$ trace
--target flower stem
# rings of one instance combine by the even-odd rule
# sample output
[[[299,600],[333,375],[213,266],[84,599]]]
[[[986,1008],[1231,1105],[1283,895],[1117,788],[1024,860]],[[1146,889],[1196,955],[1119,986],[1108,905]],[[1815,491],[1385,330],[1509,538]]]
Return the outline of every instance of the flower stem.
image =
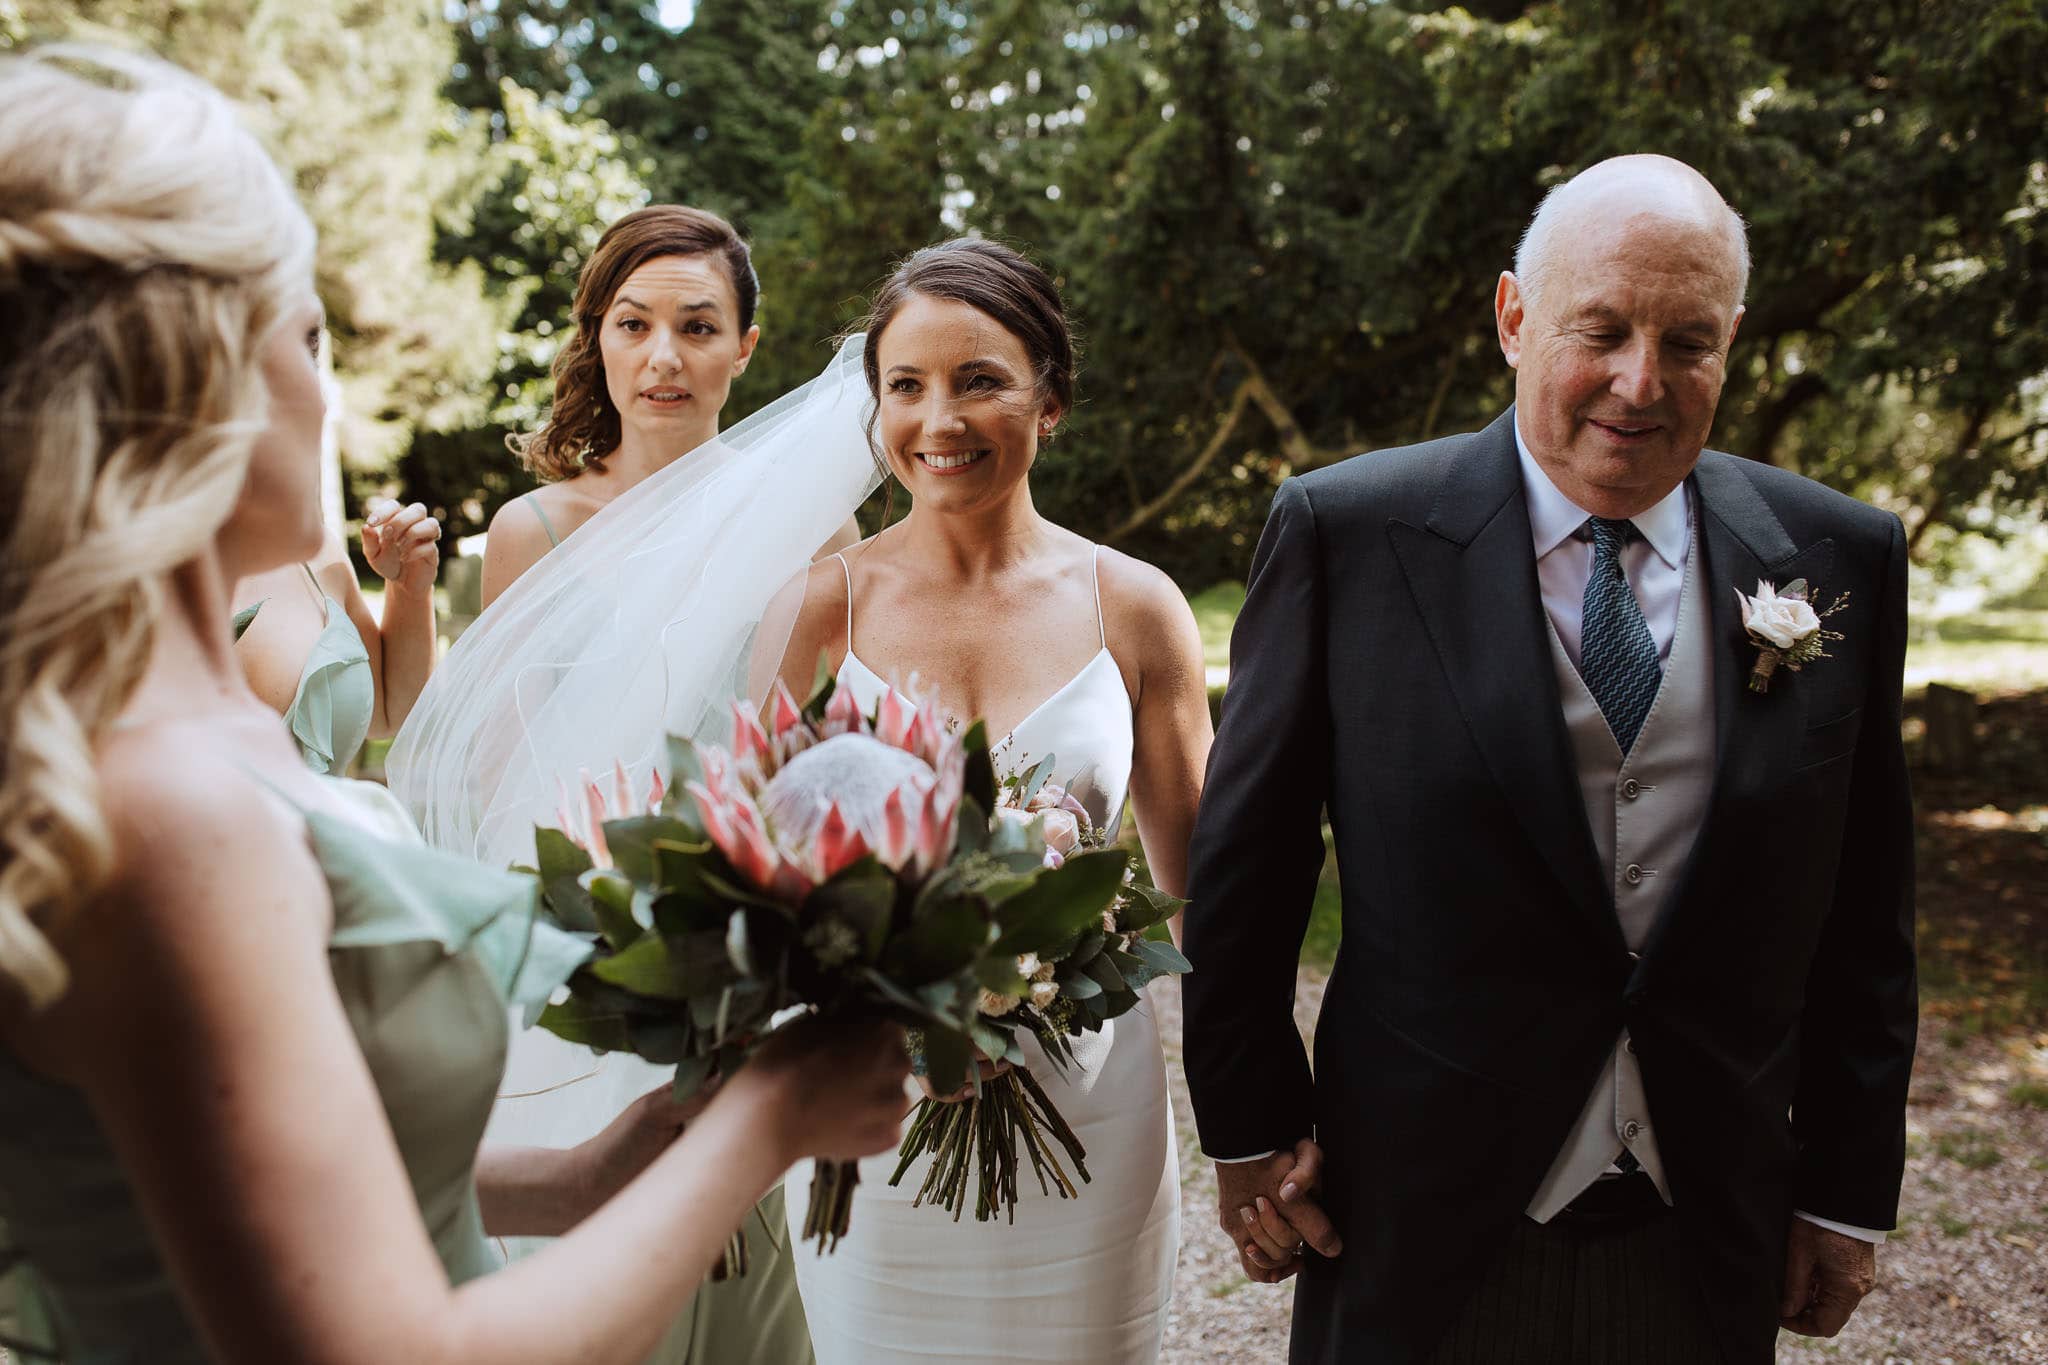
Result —
[[[1085,1149],[1050,1097],[1025,1068],[1015,1068],[982,1084],[980,1095],[950,1104],[927,1099],[919,1105],[900,1150],[899,1164],[889,1183],[899,1185],[919,1158],[931,1160],[912,1206],[930,1202],[946,1209],[957,1221],[965,1210],[970,1162],[975,1175],[975,1220],[983,1222],[1001,1217],[1014,1224],[1019,1195],[1019,1139],[1044,1197],[1077,1198],[1078,1189],[1056,1152],[1062,1149],[1084,1184],[1091,1179],[1085,1165]]]

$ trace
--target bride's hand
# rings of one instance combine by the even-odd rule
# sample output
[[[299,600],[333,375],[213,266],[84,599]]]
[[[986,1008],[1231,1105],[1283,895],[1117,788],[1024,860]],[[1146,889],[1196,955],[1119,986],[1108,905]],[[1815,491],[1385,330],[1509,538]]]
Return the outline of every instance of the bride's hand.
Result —
[[[926,1075],[917,1073],[915,1080],[926,1097],[937,1102],[950,1104],[964,1102],[976,1093],[975,1085],[972,1081],[949,1093],[942,1094],[935,1089]],[[1009,1061],[993,1061],[977,1047],[972,1055],[981,1082],[985,1083],[1010,1070],[1013,1066]]]

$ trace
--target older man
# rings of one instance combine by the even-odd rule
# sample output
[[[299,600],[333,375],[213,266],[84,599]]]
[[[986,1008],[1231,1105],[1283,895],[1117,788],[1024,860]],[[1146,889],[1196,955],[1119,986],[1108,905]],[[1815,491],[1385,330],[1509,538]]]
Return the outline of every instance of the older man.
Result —
[[[1696,171],[1662,157],[1622,157],[1591,168],[1546,198],[1496,296],[1499,343],[1515,375],[1516,404],[1484,431],[1360,457],[1284,484],[1258,550],[1232,649],[1233,672],[1192,855],[1186,1065],[1204,1149],[1217,1163],[1222,1221],[1256,1280],[1298,1271],[1292,1360],[1494,1362],[1768,1361],[1778,1329],[1832,1335],[1874,1281],[1875,1245],[1894,1221],[1915,1023],[1910,806],[1899,736],[1906,551],[1898,519],[1785,472],[1704,449],[1741,313],[1749,261],[1740,220]],[[1344,889],[1342,949],[1322,1006],[1312,1074],[1287,1006],[1324,847],[1318,825],[1328,809]],[[1760,581],[1807,598],[1745,628]]]

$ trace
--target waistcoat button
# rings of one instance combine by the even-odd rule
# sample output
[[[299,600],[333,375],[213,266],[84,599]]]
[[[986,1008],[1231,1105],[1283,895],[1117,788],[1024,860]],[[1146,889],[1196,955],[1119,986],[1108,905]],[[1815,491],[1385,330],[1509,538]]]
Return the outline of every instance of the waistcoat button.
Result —
[[[1636,799],[1640,796],[1642,789],[1640,784],[1635,778],[1629,778],[1624,780],[1621,786],[1622,795],[1627,799],[1632,800]]]
[[[1631,863],[1623,871],[1624,880],[1631,885],[1636,885],[1641,883],[1644,877],[1644,869],[1638,864]]]

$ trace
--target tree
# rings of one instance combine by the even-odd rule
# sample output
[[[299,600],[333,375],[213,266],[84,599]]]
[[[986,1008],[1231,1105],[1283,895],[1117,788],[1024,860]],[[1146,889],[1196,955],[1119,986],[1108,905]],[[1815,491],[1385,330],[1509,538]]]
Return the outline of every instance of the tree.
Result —
[[[344,399],[340,436],[343,461],[359,471],[385,469],[419,432],[446,431],[475,423],[482,410],[481,383],[491,370],[506,312],[475,263],[436,261],[432,249],[438,223],[470,197],[479,141],[465,134],[438,93],[454,51],[448,28],[429,8],[405,0],[302,6],[231,0],[196,7],[164,0],[94,0],[65,4],[27,0],[16,4],[7,42],[75,36],[133,46],[144,39],[155,52],[210,80],[240,104],[293,179],[320,236],[316,273]]]

